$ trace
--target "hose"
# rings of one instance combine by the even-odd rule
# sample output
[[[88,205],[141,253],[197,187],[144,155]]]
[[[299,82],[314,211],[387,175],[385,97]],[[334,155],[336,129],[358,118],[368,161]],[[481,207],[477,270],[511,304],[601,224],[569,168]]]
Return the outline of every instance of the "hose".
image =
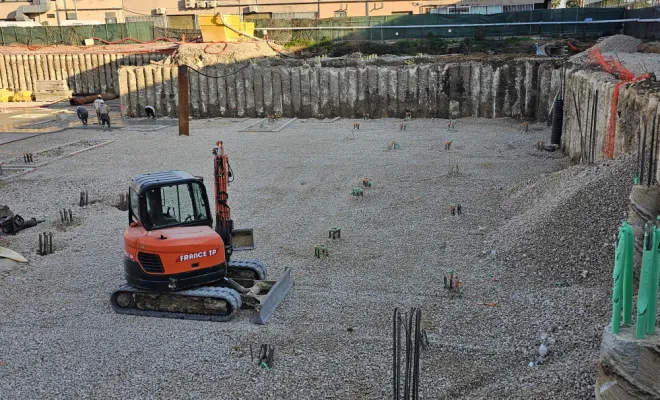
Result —
[[[160,41],[164,41],[176,44],[197,43],[198,39],[193,40],[195,41],[185,42],[177,41],[166,37],[162,37],[158,38],[148,41],[142,41],[138,39],[132,38],[130,37],[121,39],[117,41],[109,41],[96,37],[92,37],[93,40],[98,41],[104,44],[111,45],[119,44],[128,41],[132,41],[141,44],[151,44]]]
[[[227,49],[228,45],[226,42],[221,41],[219,42],[213,42],[208,44],[204,49],[204,53],[214,55],[222,54]],[[214,52],[208,51],[209,48],[213,46],[221,43],[225,45],[224,46],[220,51],[216,52]]]

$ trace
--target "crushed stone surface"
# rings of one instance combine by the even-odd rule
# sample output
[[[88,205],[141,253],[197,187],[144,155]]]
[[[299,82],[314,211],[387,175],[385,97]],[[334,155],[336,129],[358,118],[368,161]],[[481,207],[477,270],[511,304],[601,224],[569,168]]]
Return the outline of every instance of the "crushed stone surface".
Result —
[[[591,47],[597,47],[601,53],[637,53],[642,40],[629,36],[619,34],[608,37]],[[585,62],[591,48],[590,48],[585,51],[577,54],[569,58],[570,61],[577,64],[581,64]]]
[[[623,66],[634,74],[635,77],[646,73],[651,73],[660,78],[660,54],[648,53],[605,53],[604,56],[611,56],[616,58],[621,62]]]
[[[79,139],[116,139],[112,144],[54,162],[0,186],[0,202],[25,217],[36,217],[47,221],[12,237],[0,236],[0,245],[23,253],[31,263],[0,274],[0,391],[2,399],[49,398],[214,398],[229,399],[348,398],[373,399],[391,398],[391,320],[394,307],[422,307],[422,327],[428,334],[430,347],[421,353],[420,398],[592,398],[601,329],[607,323],[614,233],[627,208],[629,160],[623,159],[590,166],[569,167],[561,154],[536,151],[536,140],[549,141],[550,129],[542,125],[532,125],[529,132],[521,132],[514,120],[467,119],[455,120],[455,130],[447,131],[447,120],[411,120],[403,133],[396,119],[361,121],[361,130],[352,130],[352,119],[327,123],[299,119],[278,133],[239,132],[257,119],[228,119],[191,122],[191,137],[178,137],[174,126],[151,132],[70,130],[0,146],[0,160]],[[226,324],[117,315],[110,309],[109,295],[122,281],[123,234],[127,214],[114,207],[132,176],[146,172],[179,168],[212,183],[212,145],[223,139],[236,177],[228,192],[236,227],[254,227],[257,250],[239,257],[266,260],[271,280],[291,266],[295,286],[266,326],[250,325],[248,309]],[[264,342],[275,346],[274,367],[268,372],[250,360],[250,344],[256,349]],[[448,297],[441,282],[448,269],[455,269],[464,289],[461,297]],[[54,231],[55,253],[44,257],[35,255],[40,231]],[[58,209],[73,208],[75,226],[57,229]],[[351,198],[351,189],[360,185],[363,177],[371,178],[374,186],[365,189],[364,198]],[[312,252],[315,244],[327,244],[330,257],[318,260]],[[548,352],[541,366],[529,367],[542,343]],[[76,206],[81,190],[88,190],[91,204],[86,209]],[[448,205],[461,202],[464,216],[450,216]],[[341,240],[328,240],[328,228],[341,226]],[[397,150],[385,151],[395,141]],[[443,147],[451,139],[451,151]]]

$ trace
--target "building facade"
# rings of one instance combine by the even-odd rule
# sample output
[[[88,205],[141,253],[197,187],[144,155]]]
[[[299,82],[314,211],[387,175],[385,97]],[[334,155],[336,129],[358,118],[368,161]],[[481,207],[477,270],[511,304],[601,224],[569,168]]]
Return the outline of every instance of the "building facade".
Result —
[[[116,23],[141,20],[162,19],[169,28],[194,28],[195,14],[239,14],[247,20],[265,19],[322,18],[366,16],[381,16],[403,14],[420,14],[433,12],[450,13],[474,9],[481,13],[491,13],[487,9],[501,12],[507,8],[534,8],[534,3],[543,0],[483,0],[471,1],[470,7],[465,8],[465,1],[457,0],[417,0],[413,1],[397,0],[367,1],[359,0],[178,0],[34,0],[30,1],[0,0],[0,21],[6,25],[18,20],[20,24],[36,23],[42,25],[70,25]],[[447,7],[458,4],[462,8]]]

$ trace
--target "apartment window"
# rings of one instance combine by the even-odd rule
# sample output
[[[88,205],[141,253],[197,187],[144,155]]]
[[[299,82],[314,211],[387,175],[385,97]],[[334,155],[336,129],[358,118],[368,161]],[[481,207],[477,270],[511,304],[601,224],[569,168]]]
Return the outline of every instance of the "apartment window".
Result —
[[[462,6],[464,7],[458,6],[451,6],[447,7],[449,14],[469,14],[470,12],[470,7],[468,6]]]
[[[347,14],[345,10],[339,10],[334,12],[334,17],[337,18],[343,18],[347,16]]]
[[[412,11],[395,11],[390,14],[392,15],[411,15],[413,14]]]
[[[67,12],[66,15],[66,19],[69,20],[77,20],[77,13],[75,12]]]

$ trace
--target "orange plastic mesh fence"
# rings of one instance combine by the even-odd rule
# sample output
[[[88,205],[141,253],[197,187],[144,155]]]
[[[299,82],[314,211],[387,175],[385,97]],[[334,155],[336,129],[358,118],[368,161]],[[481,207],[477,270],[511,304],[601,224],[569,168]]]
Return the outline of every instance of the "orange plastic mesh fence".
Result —
[[[618,77],[621,81],[616,83],[613,93],[609,118],[607,135],[603,150],[604,154],[611,159],[614,155],[614,144],[616,136],[616,120],[619,94],[621,85],[642,80],[648,78],[649,74],[645,74],[635,77],[633,73],[624,67],[617,58],[610,56],[603,56],[597,46],[589,51],[586,61],[589,64],[598,64],[606,71]]]
[[[616,76],[620,79],[626,81],[632,80],[634,77],[633,73],[631,72],[622,65],[619,60],[612,56],[603,56],[598,47],[593,47],[589,52],[586,61],[589,64],[599,64],[608,72]]]

